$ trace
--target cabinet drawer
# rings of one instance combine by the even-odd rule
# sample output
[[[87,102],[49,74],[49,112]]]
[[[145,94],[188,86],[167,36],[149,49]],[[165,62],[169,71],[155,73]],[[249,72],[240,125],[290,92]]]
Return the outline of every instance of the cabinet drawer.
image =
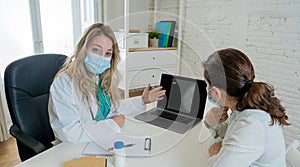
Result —
[[[149,82],[152,86],[156,85],[159,85],[160,83],[160,78],[162,73],[165,73],[176,74],[176,67],[168,67],[166,68],[156,68],[140,70],[129,71],[128,73],[127,80],[127,84],[128,84],[130,89],[145,87]]]
[[[172,65],[176,66],[178,57],[177,52],[178,51],[174,50],[169,51],[165,50],[163,51],[143,51],[129,52],[129,54],[127,57],[127,61],[126,59],[128,69],[141,68],[153,67],[162,66],[168,66]]]

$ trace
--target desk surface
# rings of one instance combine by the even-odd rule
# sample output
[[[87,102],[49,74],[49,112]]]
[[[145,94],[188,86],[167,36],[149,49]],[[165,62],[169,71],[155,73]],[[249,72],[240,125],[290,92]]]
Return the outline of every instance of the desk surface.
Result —
[[[208,157],[207,151],[213,139],[209,138],[209,133],[204,127],[202,122],[200,123],[184,135],[180,134],[145,123],[134,120],[133,116],[126,116],[126,121],[124,127],[122,128],[122,132],[128,134],[149,134],[152,138],[152,156],[144,158],[127,158],[127,167],[146,167],[155,165],[155,167],[178,167],[189,166],[189,167],[198,166],[205,167],[207,163]],[[82,152],[86,145],[86,143],[82,143],[78,144],[74,143],[68,143],[64,142],[40,154],[17,165],[16,167],[63,167],[63,163],[72,159],[83,156]],[[110,156],[108,166],[112,167],[112,159]]]

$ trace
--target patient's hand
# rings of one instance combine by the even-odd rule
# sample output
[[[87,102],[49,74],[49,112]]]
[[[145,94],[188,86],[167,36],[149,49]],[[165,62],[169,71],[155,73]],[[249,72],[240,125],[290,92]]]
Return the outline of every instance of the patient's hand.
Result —
[[[227,120],[228,116],[227,114],[228,108],[229,107],[224,107],[221,109],[220,109],[216,107],[214,107],[209,110],[205,116],[205,122],[211,127],[213,127],[219,123],[221,123]]]
[[[209,157],[213,157],[211,156],[218,154],[222,146],[222,141],[218,141],[220,142],[217,142],[211,145],[209,149],[208,150]]]
[[[162,86],[160,86],[152,90],[151,91],[151,87],[149,83],[146,88],[144,90],[142,95],[142,99],[144,102],[146,104],[156,101],[163,99],[163,97],[162,97],[165,93],[167,91],[163,90],[162,91]]]

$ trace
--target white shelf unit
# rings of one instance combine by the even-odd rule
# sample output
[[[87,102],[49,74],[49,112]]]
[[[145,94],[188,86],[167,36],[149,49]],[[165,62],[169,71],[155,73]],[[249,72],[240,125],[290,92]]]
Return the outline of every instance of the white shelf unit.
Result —
[[[118,68],[122,76],[122,80],[119,86],[124,92],[124,97],[127,98],[129,97],[129,90],[143,88],[149,83],[153,86],[159,85],[161,73],[179,74],[180,49],[181,29],[182,23],[181,19],[183,3],[180,3],[180,7],[178,12],[179,18],[176,22],[178,28],[176,30],[178,34],[177,47],[169,48],[164,49],[160,48],[155,49],[151,48],[138,49],[133,51],[128,47],[128,43],[129,31],[130,28],[140,28],[135,26],[140,25],[142,30],[143,30],[145,22],[149,24],[145,27],[149,27],[151,25],[155,26],[155,24],[158,20],[156,14],[158,3],[156,0],[142,0],[143,2],[140,0],[124,0],[124,5],[123,12],[124,10],[123,21],[124,36],[123,44],[124,48],[120,48],[120,52],[121,60],[119,63]],[[144,4],[142,7],[145,8],[145,4],[149,4],[153,3],[154,10],[150,11],[140,12],[140,9],[137,9],[137,3]],[[135,10],[131,10],[130,5],[134,6]],[[149,15],[153,15],[150,18]],[[116,25],[116,22],[112,23]],[[118,22],[117,25],[121,25]],[[142,32],[149,31],[147,30]]]
[[[161,73],[166,73],[177,74],[178,68],[178,59],[177,50],[153,50],[128,52],[127,55],[124,48],[121,53],[121,57],[122,61],[119,64],[119,71],[121,72],[123,79],[120,84],[120,88],[125,91],[127,90],[134,89],[143,88],[149,83],[154,86],[159,84]]]

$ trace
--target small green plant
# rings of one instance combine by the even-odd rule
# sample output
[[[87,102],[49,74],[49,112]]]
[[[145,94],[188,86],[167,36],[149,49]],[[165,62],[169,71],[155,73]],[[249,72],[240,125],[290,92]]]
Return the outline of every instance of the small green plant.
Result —
[[[154,29],[148,32],[149,36],[150,39],[154,39],[155,37],[157,40],[160,35],[160,33],[159,29]]]

